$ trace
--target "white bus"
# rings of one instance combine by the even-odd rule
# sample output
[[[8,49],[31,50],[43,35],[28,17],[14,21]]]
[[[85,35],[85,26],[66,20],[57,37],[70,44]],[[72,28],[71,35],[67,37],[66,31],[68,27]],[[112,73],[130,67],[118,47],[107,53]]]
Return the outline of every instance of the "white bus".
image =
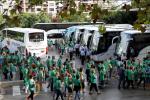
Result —
[[[90,38],[89,36],[88,44],[88,48],[91,49],[93,54],[92,57],[95,61],[101,61],[109,58],[114,57],[114,55],[116,48],[116,43],[121,32],[127,30],[131,29],[131,30],[133,29],[131,25],[127,24],[109,24],[107,25],[106,23],[105,28],[106,26],[106,32],[103,34],[99,33],[98,31],[98,27],[93,28],[93,29],[95,32]]]
[[[96,25],[79,25],[77,26],[73,26],[66,29],[65,38],[66,40],[70,41],[74,41],[75,43],[78,42],[82,44],[85,43],[86,39],[85,41],[87,35],[89,35],[88,30],[90,28],[94,26],[98,26]]]
[[[47,53],[48,48],[47,47],[47,39],[46,32],[44,30],[29,28],[6,28],[1,31],[1,34],[3,38],[2,43],[2,47],[7,46],[11,53],[15,52],[16,51],[17,51],[22,54],[26,56],[26,54],[27,56],[30,52],[32,56],[33,55],[35,54],[35,56],[40,57],[45,57]]]
[[[47,39],[48,41],[52,41],[54,46],[55,43],[55,40],[59,40],[57,41],[62,40],[63,40],[63,36],[64,36],[65,29],[54,29],[50,30],[46,32],[47,34]]]
[[[147,32],[142,33],[141,31],[135,30],[127,30],[129,31],[125,31],[121,33],[119,45],[117,46],[116,53],[118,56],[127,58],[128,60],[131,57],[135,57],[140,60],[141,60],[147,56],[150,51],[150,30],[145,31]]]

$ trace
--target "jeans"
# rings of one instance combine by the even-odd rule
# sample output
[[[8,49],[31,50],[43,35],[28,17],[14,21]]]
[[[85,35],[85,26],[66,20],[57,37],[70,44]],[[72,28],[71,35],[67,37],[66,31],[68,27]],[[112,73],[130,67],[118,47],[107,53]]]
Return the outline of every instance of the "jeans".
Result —
[[[75,97],[74,100],[76,100],[78,97],[78,100],[80,100],[80,91],[76,91],[75,93]]]

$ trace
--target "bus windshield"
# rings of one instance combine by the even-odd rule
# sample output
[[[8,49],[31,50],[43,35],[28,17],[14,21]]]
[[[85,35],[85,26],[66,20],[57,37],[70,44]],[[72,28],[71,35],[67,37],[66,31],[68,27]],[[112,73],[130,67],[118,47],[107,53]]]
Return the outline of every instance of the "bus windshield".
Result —
[[[38,33],[29,33],[29,41],[32,42],[37,42],[44,41],[44,33],[40,33],[36,32]]]

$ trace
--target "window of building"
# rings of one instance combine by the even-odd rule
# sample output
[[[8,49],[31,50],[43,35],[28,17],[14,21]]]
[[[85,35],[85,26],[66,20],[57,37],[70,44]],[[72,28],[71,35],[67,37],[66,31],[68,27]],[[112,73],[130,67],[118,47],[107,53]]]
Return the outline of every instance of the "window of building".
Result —
[[[49,11],[54,11],[54,8],[49,8]]]

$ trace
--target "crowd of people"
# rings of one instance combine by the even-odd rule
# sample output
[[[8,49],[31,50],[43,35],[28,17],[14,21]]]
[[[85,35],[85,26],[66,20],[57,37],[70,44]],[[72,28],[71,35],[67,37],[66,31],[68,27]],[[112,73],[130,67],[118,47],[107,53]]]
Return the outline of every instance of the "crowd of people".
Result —
[[[56,59],[56,57],[52,55],[48,56],[45,62],[40,58],[35,56],[34,54],[32,57],[30,53],[26,58],[18,53],[19,52],[11,53],[7,47],[2,48],[0,56],[0,80],[16,80],[18,75],[19,75],[20,80],[23,80],[25,93],[30,93],[27,99],[29,99],[33,100],[34,94],[39,92],[43,90],[42,84],[44,83],[48,83],[47,88],[52,92],[50,92],[54,99],[57,100],[60,96],[62,100],[66,99],[65,98],[69,100],[73,98],[75,99],[73,100],[80,100],[82,96],[85,92],[89,91],[89,94],[93,94],[93,88],[97,94],[101,93],[100,89],[105,87],[106,81],[112,79],[112,77],[118,78],[118,88],[129,89],[130,87],[135,88],[139,88],[143,81],[144,90],[147,84],[145,83],[150,83],[150,57],[145,58],[143,61],[137,60],[133,58],[126,60],[121,60],[120,58],[114,59],[111,58],[104,61],[96,62],[92,61],[94,60],[90,58],[91,53],[90,50],[88,50],[86,45],[81,45],[78,43],[74,44],[76,43],[71,42],[67,43],[55,41],[55,47],[54,47],[52,42],[50,42],[49,46],[49,50],[53,50],[58,51],[59,55],[60,54],[58,59]],[[79,65],[75,64],[75,56],[81,59],[81,65]],[[69,58],[67,58],[63,62],[64,56],[65,54],[69,54]]]

